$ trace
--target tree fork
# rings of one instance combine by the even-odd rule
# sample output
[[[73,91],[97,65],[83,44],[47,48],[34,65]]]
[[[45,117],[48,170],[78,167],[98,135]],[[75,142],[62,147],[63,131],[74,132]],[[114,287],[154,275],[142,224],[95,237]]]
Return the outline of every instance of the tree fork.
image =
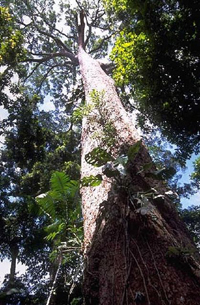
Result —
[[[146,192],[152,188],[157,190],[161,196],[156,199],[150,199],[149,208],[145,211],[134,207],[128,190],[119,186],[118,191],[114,188],[114,181],[104,176],[102,183],[96,187],[81,187],[84,223],[85,268],[84,275],[84,286],[85,304],[143,304],[200,305],[200,296],[198,292],[200,287],[199,257],[186,229],[169,198],[165,194],[167,190],[164,184],[146,176],[139,172],[142,166],[152,161],[143,143],[136,158],[128,165],[129,185],[136,192]],[[79,43],[78,57],[85,90],[86,104],[92,104],[91,93],[95,90],[99,93],[103,92],[103,110],[106,114],[106,119],[112,123],[116,133],[115,146],[112,150],[113,158],[127,151],[128,147],[138,142],[140,138],[121,104],[112,79],[102,70],[98,62],[90,57],[85,51],[82,43]],[[103,127],[96,121],[84,116],[82,131],[82,177],[93,175],[102,174],[102,168],[96,168],[86,162],[85,156],[95,148],[103,144],[95,134],[97,132],[103,132]]]

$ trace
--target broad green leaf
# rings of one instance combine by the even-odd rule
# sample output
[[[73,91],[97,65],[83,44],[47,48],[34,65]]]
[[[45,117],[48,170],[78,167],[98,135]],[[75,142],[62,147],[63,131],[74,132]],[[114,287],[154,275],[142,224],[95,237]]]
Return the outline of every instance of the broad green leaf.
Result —
[[[65,173],[56,171],[56,172],[53,173],[50,181],[51,183],[51,187],[52,189],[57,191],[62,194],[67,190],[68,186],[67,184],[70,180],[69,178]]]
[[[111,168],[106,168],[103,170],[103,174],[104,174],[109,178],[119,176],[119,171],[115,169]]]
[[[36,197],[36,201],[40,207],[41,209],[41,213],[45,213],[48,216],[53,219],[55,219],[56,215],[54,200],[50,194],[49,194],[50,192],[49,191],[46,195],[45,193],[43,197]]]
[[[112,156],[105,150],[99,147],[95,148],[89,153],[85,156],[85,160],[90,164],[94,166],[100,167],[101,166],[106,164],[107,162],[112,161],[114,160]]]
[[[99,186],[101,184],[102,180],[102,176],[100,174],[95,176],[91,175],[87,177],[85,177],[81,180],[82,186],[94,186],[92,187]]]
[[[153,162],[149,162],[151,163],[147,163],[143,165],[142,169],[145,171],[147,171],[152,168],[153,164]]]
[[[146,177],[150,177],[157,180],[170,179],[176,172],[176,171],[173,167],[165,168],[165,167],[161,169],[153,172],[154,173],[145,173]]]
[[[139,151],[141,147],[142,142],[141,140],[137,142],[129,148],[128,153],[128,158],[130,161],[134,161],[135,158]]]

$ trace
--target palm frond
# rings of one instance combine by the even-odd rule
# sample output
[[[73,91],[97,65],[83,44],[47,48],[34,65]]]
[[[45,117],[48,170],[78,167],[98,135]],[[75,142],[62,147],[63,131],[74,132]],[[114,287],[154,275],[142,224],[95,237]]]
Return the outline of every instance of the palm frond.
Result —
[[[60,194],[65,194],[68,188],[68,184],[70,180],[70,179],[65,173],[56,171],[56,172],[53,173],[50,181],[51,187],[51,189]]]
[[[36,197],[36,201],[38,204],[41,210],[41,213],[43,213],[47,215],[51,220],[55,220],[56,216],[55,204],[54,199],[49,192],[41,196]]]

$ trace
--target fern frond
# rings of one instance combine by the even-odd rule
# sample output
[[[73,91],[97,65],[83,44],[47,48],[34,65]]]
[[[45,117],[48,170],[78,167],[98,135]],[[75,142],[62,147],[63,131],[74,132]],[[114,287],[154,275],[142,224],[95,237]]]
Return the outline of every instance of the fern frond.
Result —
[[[61,194],[65,194],[67,190],[68,186],[68,181],[69,183],[70,179],[65,173],[56,171],[56,172],[53,173],[50,181],[51,185],[51,189]]]
[[[54,202],[54,198],[51,195],[49,191],[47,194],[46,194],[42,197],[36,197],[36,201],[38,204],[40,208],[42,213],[46,214],[48,216],[53,220],[55,220],[56,214],[55,206]]]

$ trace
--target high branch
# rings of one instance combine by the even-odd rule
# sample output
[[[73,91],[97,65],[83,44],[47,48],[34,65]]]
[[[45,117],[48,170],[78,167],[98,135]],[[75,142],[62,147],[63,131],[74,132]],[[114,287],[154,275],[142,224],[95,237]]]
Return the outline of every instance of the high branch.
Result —
[[[30,34],[27,35],[28,39],[27,44],[32,45],[33,38],[31,33],[34,31],[38,36],[41,41],[46,41],[51,46],[45,53],[41,48],[33,49],[32,47],[28,49],[27,56],[24,62],[31,63],[30,71],[25,80],[29,79],[40,67],[47,67],[47,71],[44,77],[48,77],[51,72],[58,67],[65,68],[71,71],[79,65],[78,56],[77,56],[79,47],[81,47],[88,53],[92,55],[98,53],[102,48],[105,48],[106,42],[109,41],[113,33],[106,22],[105,25],[101,25],[105,11],[101,6],[99,1],[97,1],[96,9],[90,17],[89,12],[86,8],[82,7],[78,0],[77,2],[78,9],[77,12],[71,11],[71,17],[74,21],[73,28],[66,32],[65,31],[65,25],[64,30],[60,29],[60,25],[55,22],[51,24],[47,16],[45,16],[44,12],[36,8],[32,8],[30,13],[30,6],[28,6],[27,1],[23,0],[23,4],[25,8],[25,16],[27,10],[29,10],[28,21],[22,16],[21,18],[17,17],[17,21],[23,31]],[[113,67],[111,63],[104,62],[100,62],[103,69],[109,73]],[[100,33],[101,29],[106,31],[106,35],[95,40],[96,31]]]

